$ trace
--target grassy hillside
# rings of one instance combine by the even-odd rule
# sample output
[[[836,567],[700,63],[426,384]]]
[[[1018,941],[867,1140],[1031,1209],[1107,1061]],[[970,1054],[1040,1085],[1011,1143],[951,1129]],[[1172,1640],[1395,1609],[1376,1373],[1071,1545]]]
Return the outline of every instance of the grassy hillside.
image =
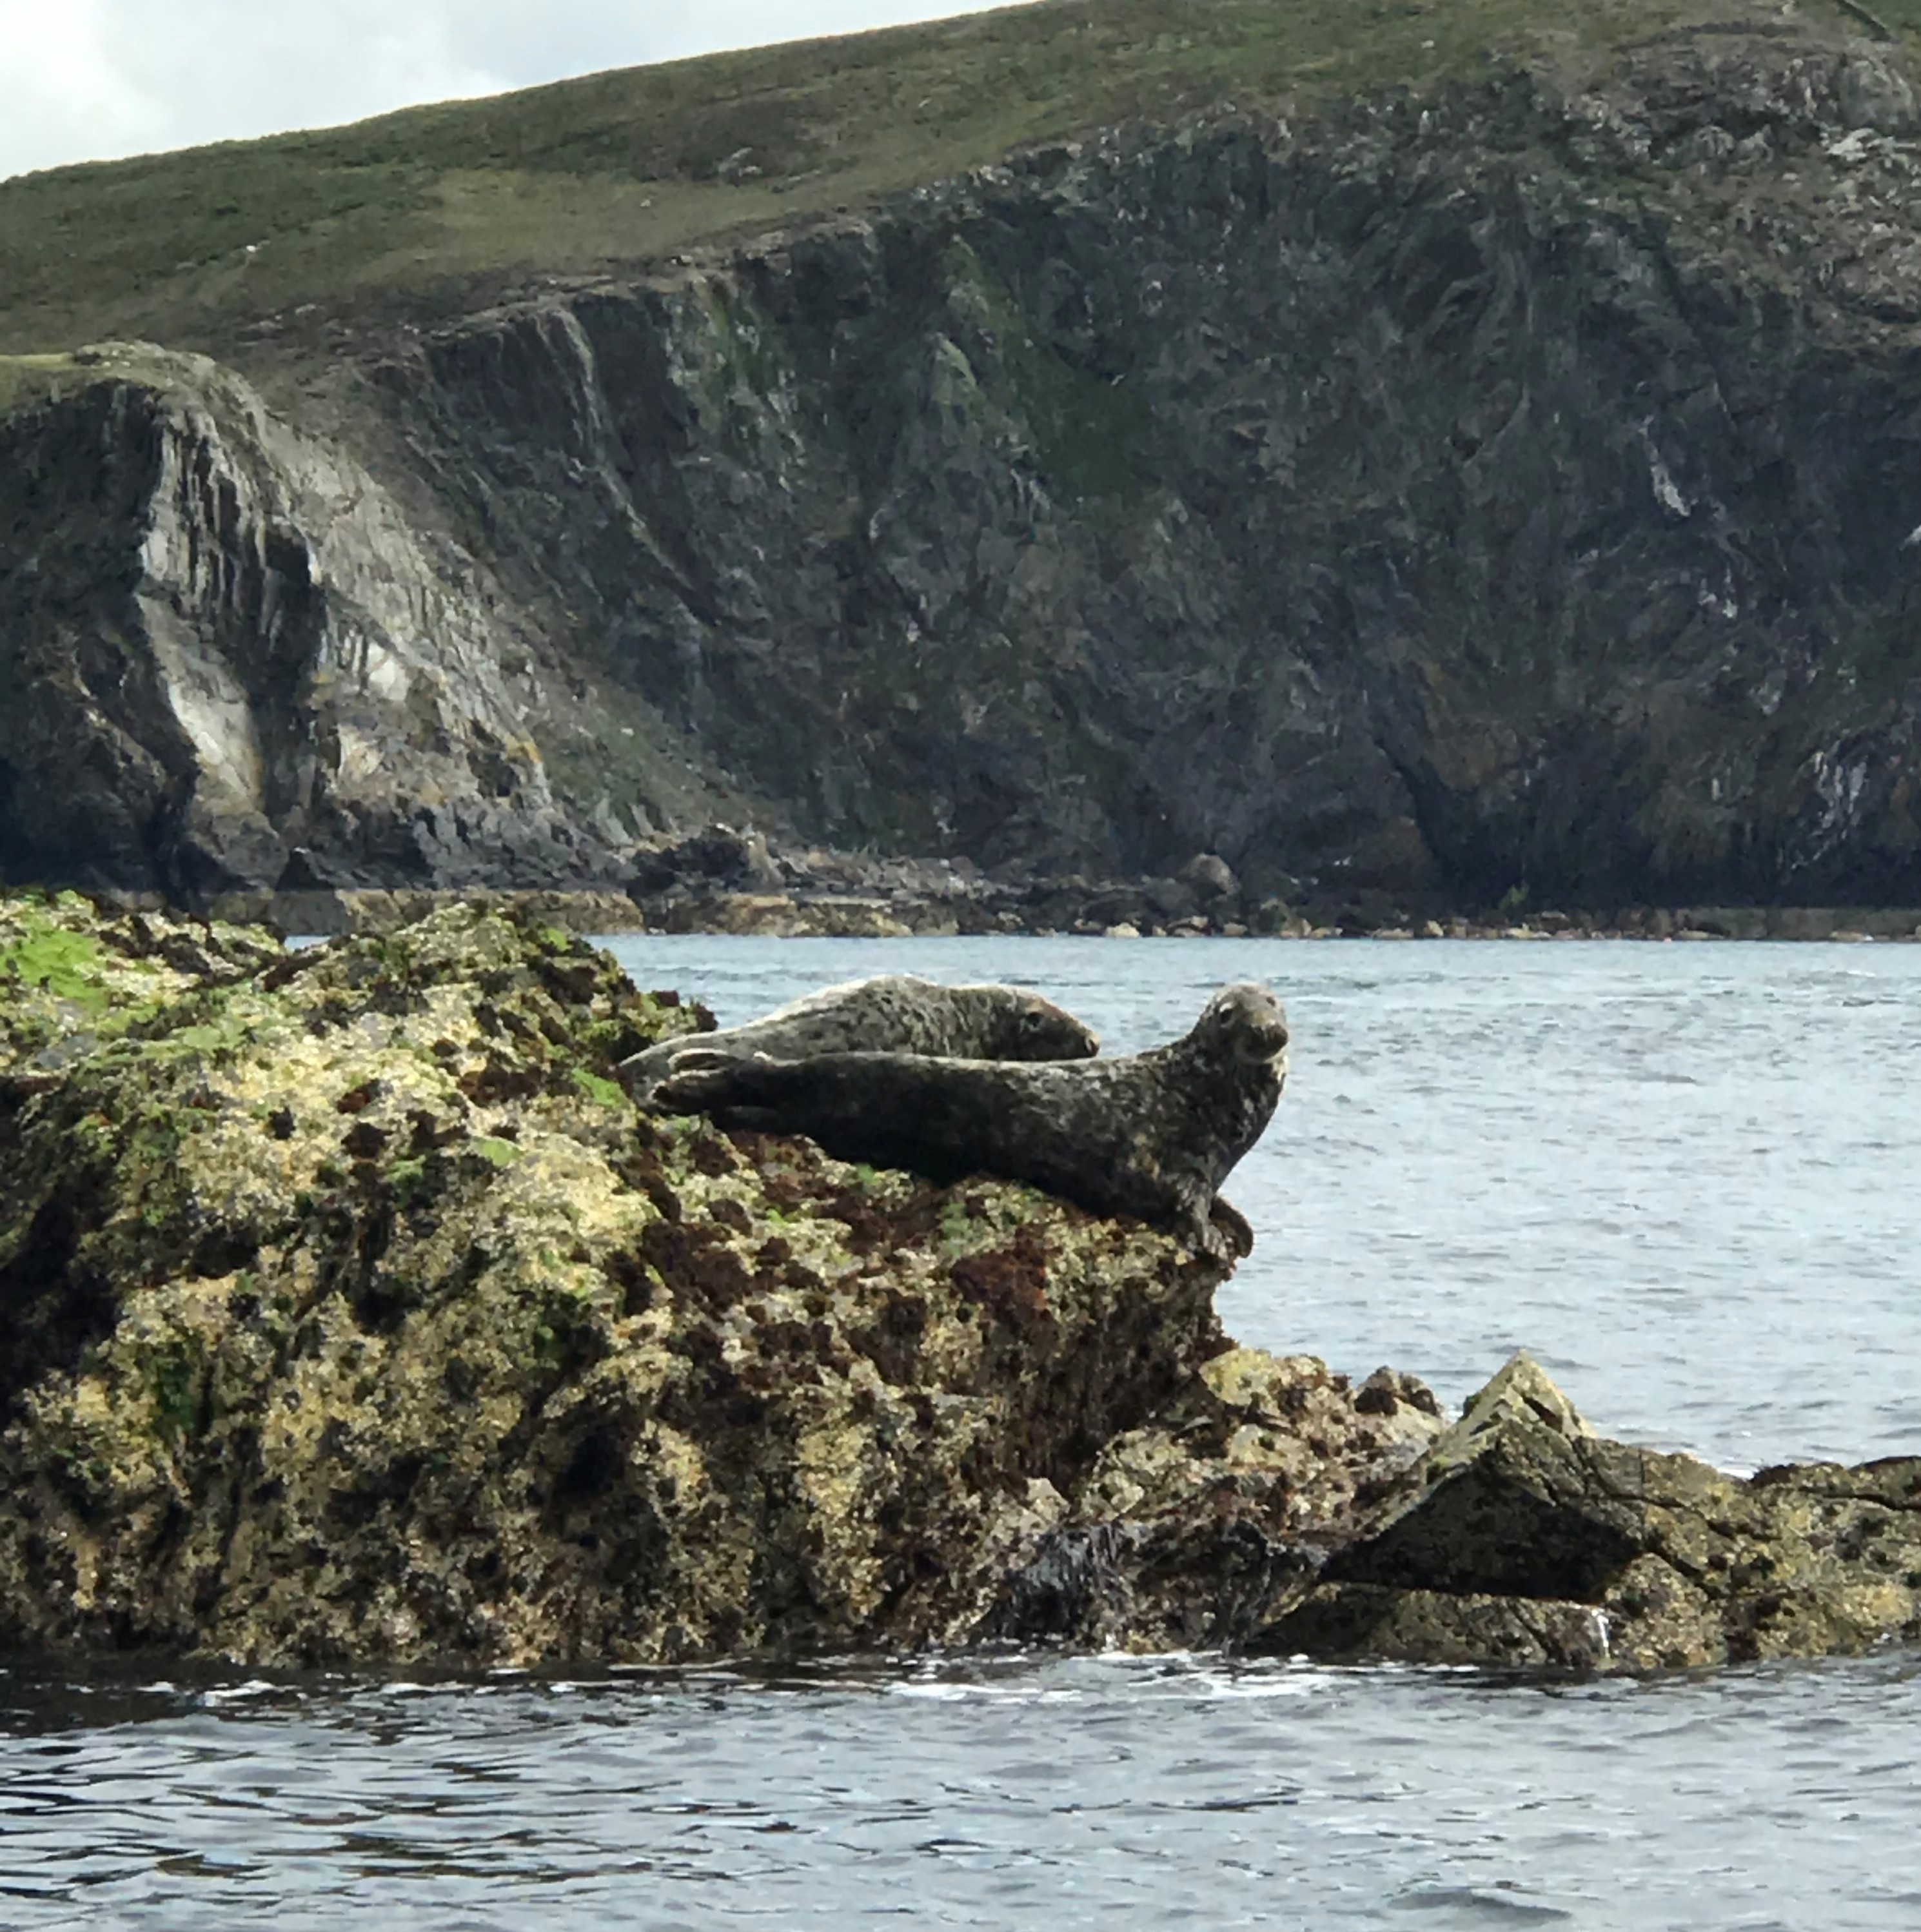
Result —
[[[94,338],[141,336],[231,356],[282,335],[307,336],[329,316],[369,321],[460,306],[541,274],[570,278],[627,269],[710,238],[850,206],[990,160],[1020,146],[1121,120],[1160,119],[1223,102],[1284,110],[1343,92],[1475,73],[1493,47],[1558,47],[1568,56],[1724,6],[1721,0],[1595,0],[1572,10],[1536,0],[1043,0],[1040,4],[953,21],[600,74],[496,98],[413,110],[348,127],[23,176],[0,185],[0,352],[42,352]],[[1921,0],[1877,0],[1881,12],[1921,24]],[[1834,0],[1803,0],[1828,20]]]

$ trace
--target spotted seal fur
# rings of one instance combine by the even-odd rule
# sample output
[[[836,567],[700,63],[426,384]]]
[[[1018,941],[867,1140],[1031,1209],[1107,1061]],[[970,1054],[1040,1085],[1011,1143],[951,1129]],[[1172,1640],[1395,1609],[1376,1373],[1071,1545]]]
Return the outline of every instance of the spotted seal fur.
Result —
[[[1247,1251],[1252,1240],[1244,1219],[1216,1196],[1223,1180],[1265,1130],[1284,1086],[1289,1034],[1282,1005],[1267,987],[1241,983],[1215,993],[1189,1033],[1175,1042],[1136,1054],[1072,1064],[997,1064],[888,1052],[832,1052],[790,1061],[692,1048],[655,1092],[663,1111],[710,1113],[721,1126],[807,1134],[838,1157],[908,1168],[945,1182],[979,1172],[1029,1183],[1100,1214],[1133,1215],[1164,1226],[1209,1252]]]
[[[695,1049],[788,1061],[847,1052],[876,1052],[968,1060],[1019,1061],[1076,1060],[1097,1052],[1098,1036],[1066,1010],[1026,989],[999,985],[946,986],[910,975],[887,975],[833,986],[794,1000],[756,1021],[702,1035],[678,1036],[647,1047],[622,1063],[618,1072],[629,1091],[644,1100],[686,1052]]]

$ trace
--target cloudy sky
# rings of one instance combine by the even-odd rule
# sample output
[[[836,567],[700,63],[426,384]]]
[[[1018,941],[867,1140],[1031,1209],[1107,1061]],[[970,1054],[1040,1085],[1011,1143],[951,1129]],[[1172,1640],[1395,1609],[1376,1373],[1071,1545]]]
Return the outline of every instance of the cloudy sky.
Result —
[[[419,101],[506,89],[605,68],[677,58],[712,50],[978,10],[980,0],[0,0],[0,174],[351,119]]]

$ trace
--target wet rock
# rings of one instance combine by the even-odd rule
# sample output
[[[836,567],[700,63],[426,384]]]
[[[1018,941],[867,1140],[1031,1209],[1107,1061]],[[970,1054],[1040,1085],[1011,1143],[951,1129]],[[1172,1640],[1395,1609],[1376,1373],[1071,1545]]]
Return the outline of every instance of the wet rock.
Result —
[[[811,1142],[640,1116],[614,1077],[625,1056],[710,1018],[672,994],[637,992],[609,958],[524,909],[445,906],[411,925],[287,953],[269,935],[67,896],[0,902],[0,1645],[186,1649],[270,1663],[659,1660],[995,1640],[1137,1649],[1214,1646],[1319,1657],[1622,1672],[1859,1650],[1921,1635],[1921,1459],[1763,1469],[1748,1479],[1597,1436],[1535,1363],[1518,1355],[1451,1422],[1421,1382],[1385,1368],[1357,1384],[1317,1360],[1234,1347],[1213,1312],[1225,1266],[1127,1217],[1097,1218],[1024,1187],[972,1177],[950,1186],[831,1160]]]
[[[1301,1595],[1316,1579],[1328,1550],[1351,1533],[1355,1514],[1445,1427],[1433,1394],[1416,1380],[1383,1369],[1357,1387],[1316,1359],[1234,1347],[1211,1359],[1151,1423],[1111,1438],[1073,1496],[1061,1526],[1007,1580],[979,1635],[1141,1650],[1235,1643]]]
[[[1538,1366],[1523,1354],[1512,1360],[1385,1496],[1296,1604],[1248,1639],[1253,1651],[1442,1663],[1552,1664],[1588,1669],[1646,1670],[1759,1658],[1850,1652],[1921,1634],[1921,1459],[1894,1459],[1849,1469],[1826,1464],[1763,1471],[1743,1481],[1684,1456],[1640,1449],[1597,1437]]]

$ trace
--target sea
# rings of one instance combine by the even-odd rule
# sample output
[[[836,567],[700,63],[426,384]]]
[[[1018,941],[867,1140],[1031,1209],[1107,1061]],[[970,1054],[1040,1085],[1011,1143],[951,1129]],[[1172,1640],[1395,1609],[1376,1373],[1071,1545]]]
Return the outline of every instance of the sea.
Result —
[[[434,1932],[705,1932],[705,1928],[1401,1928],[1563,1927],[1601,1932],[1911,1932],[1921,1924],[1921,1654],[1893,1646],[1867,1657],[1619,1680],[1175,1655],[944,1654],[714,1669],[294,1676],[131,1659],[86,1663],[0,1656],[0,1928],[434,1928]],[[1220,1304],[1237,1339],[1363,1375],[1382,1363],[1418,1374],[1454,1405],[1525,1346],[1601,1431],[1747,1470],[1766,1462],[1921,1452],[1921,945],[993,938],[845,940],[642,935],[607,941],[640,984],[699,996],[730,1024],[825,984],[885,970],[1030,984],[1077,1012],[1118,1052],[1176,1037],[1223,983],[1265,980],[1288,1006],[1293,1070],[1274,1124],[1226,1185],[1258,1239]]]

